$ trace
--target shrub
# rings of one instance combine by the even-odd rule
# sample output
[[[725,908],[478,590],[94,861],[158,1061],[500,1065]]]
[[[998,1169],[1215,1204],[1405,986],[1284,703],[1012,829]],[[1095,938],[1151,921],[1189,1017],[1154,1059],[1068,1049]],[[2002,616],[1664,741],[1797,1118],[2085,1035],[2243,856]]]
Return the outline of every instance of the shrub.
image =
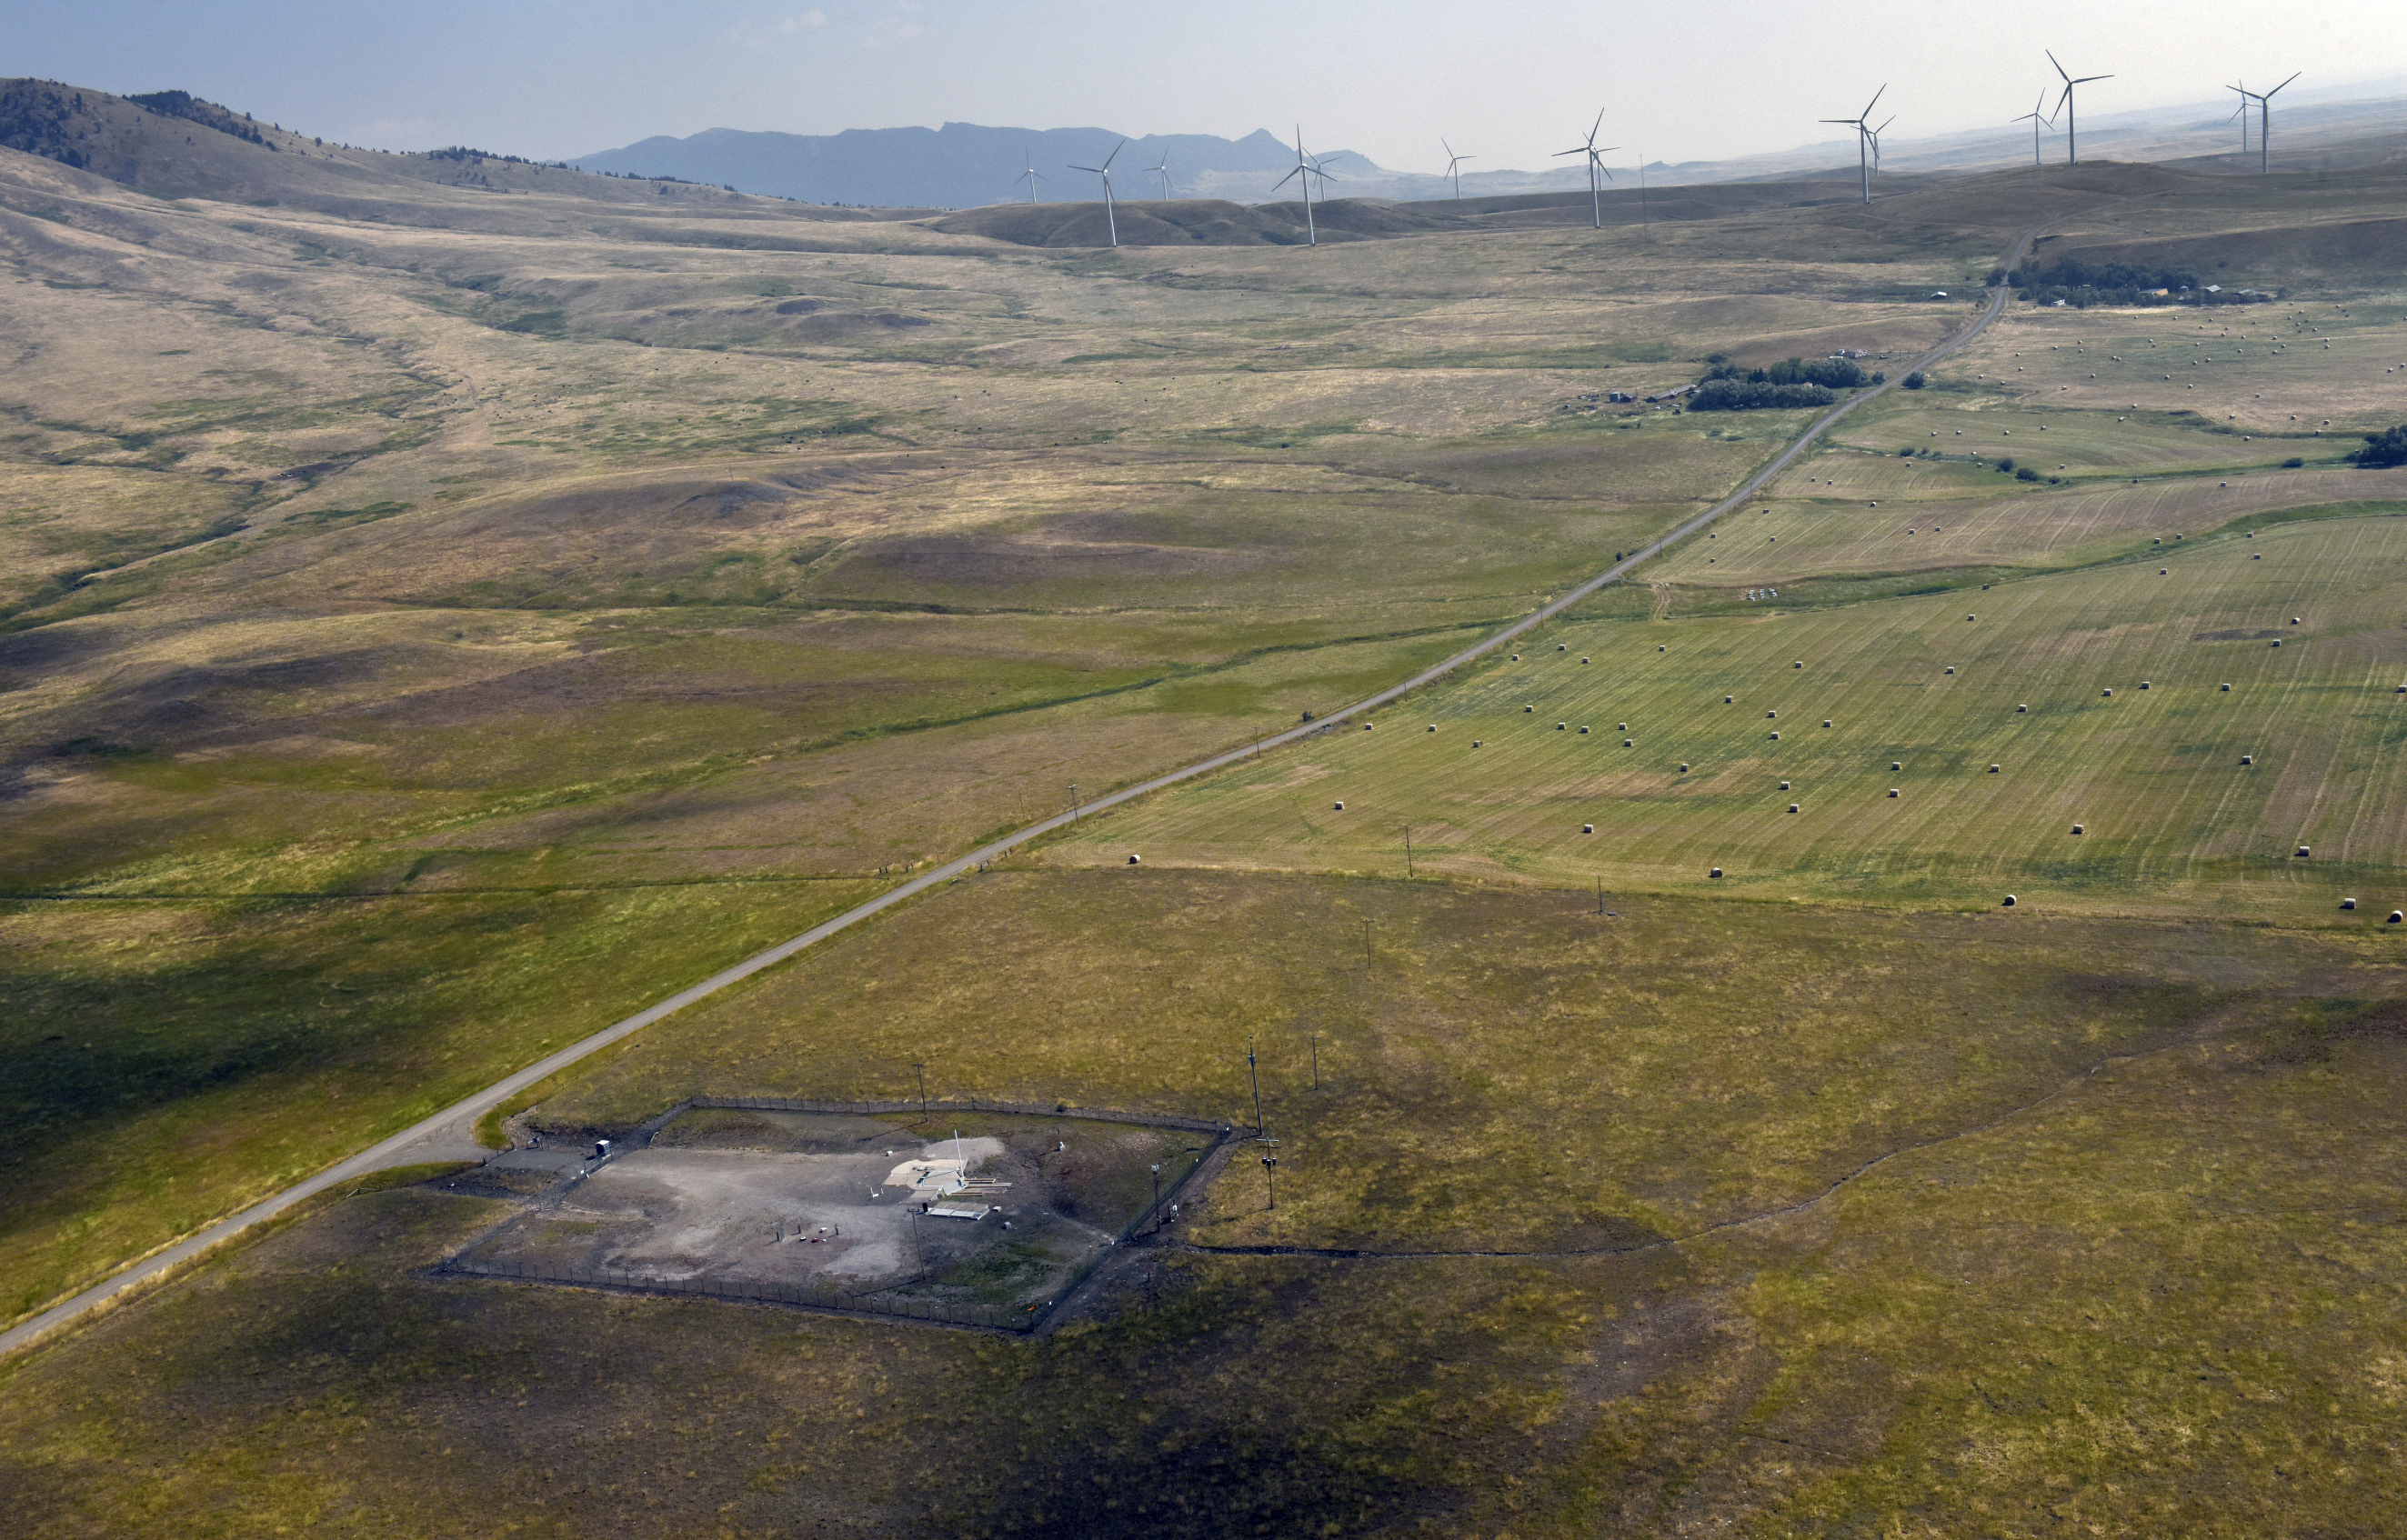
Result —
[[[2359,465],[2371,468],[2407,465],[2407,425],[2402,425],[2378,433],[2365,435],[2366,447],[2353,452],[2348,458]]]
[[[1918,390],[1924,389],[1926,384],[1926,376],[1922,371],[1917,370],[1909,373],[1901,381],[1901,388],[1910,390]]]
[[[2302,468],[2304,464],[2303,458],[2294,456],[2285,459],[2282,463],[2283,468]]]
[[[2015,461],[2009,457],[2001,457],[1997,463],[1997,468],[2002,473],[2011,473],[2015,468]]]
[[[2040,480],[2040,473],[2029,466],[2023,466],[2015,472],[2015,478],[2020,481],[2034,482]]]

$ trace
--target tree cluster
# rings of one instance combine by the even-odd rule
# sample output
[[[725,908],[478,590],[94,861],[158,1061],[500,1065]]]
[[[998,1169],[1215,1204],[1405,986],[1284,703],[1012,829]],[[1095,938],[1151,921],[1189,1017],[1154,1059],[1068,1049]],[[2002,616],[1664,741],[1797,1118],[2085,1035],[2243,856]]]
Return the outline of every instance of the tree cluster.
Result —
[[[1991,271],[1990,283],[2010,283],[2028,303],[2045,305],[2061,300],[2067,307],[2083,308],[2094,305],[2155,306],[2184,304],[2209,305],[2268,303],[2276,296],[2253,290],[2219,290],[2209,293],[2195,272],[2181,268],[2156,268],[2129,262],[2091,262],[2068,255],[2053,262]]]
[[[2366,446],[2351,453],[2347,459],[2359,465],[2370,468],[2394,467],[2407,464],[2407,425],[2401,425],[2383,431],[2365,435]]]
[[[1745,370],[1730,362],[1716,360],[1701,382],[1739,381],[1758,385],[1787,385],[1807,384],[1831,389],[1858,389],[1872,379],[1853,360],[1831,358],[1808,361],[1795,356],[1767,367]]]
[[[1837,399],[1833,390],[1813,383],[1781,383],[1757,382],[1727,377],[1702,382],[1690,395],[1686,405],[1689,411],[1730,411],[1812,407],[1830,404]]]

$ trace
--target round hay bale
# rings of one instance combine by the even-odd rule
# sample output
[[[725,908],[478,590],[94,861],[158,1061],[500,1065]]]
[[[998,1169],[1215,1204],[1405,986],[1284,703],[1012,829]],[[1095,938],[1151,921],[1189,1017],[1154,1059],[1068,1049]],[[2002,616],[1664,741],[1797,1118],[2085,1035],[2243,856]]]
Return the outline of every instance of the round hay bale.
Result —
[[[2343,911],[2354,911],[2357,907],[2357,899],[2353,897],[2345,897],[2341,900],[2340,907]]]
[[[2144,691],[2149,690],[2152,686],[2150,682],[2146,681],[2143,681],[2138,687]]]
[[[2289,623],[2294,626],[2299,625],[2302,623],[2300,617],[2293,616]]]
[[[1988,768],[1988,773],[1996,774],[2001,772],[2001,769],[2000,765],[1996,763],[1992,763]]]
[[[2003,897],[2001,907],[2015,907],[2017,901],[2015,895],[2008,894]]]
[[[2398,910],[2393,910],[2387,917],[2386,923],[2392,925],[2400,925],[2403,920],[2407,920],[2407,914]]]
[[[2241,756],[2241,765],[2247,766],[2253,765],[2253,755],[2244,755]]]
[[[1591,824],[1583,824],[1583,834],[1594,834],[1594,826]]]
[[[1584,655],[1579,661],[1584,665],[1588,664],[1591,660]]]
[[[1720,879],[1723,875],[1723,869],[1716,866],[1711,869],[1708,876],[1713,879]]]
[[[2080,824],[2076,824],[2072,827],[2072,834],[2075,836],[2081,836],[2085,833],[2084,826]]]
[[[2160,568],[2159,572],[2159,575],[2169,575],[2169,569]]]
[[[2272,648],[2279,648],[2282,644],[2281,640],[2277,639],[2271,643]]]
[[[1629,728],[1626,721],[1617,724],[1617,730],[1628,731]]]
[[[1368,731],[1373,730],[1374,724],[1366,720],[1363,725],[1363,730]]]
[[[1557,730],[1561,731],[1568,730],[1568,725],[1564,722],[1559,722]]]
[[[1789,813],[1794,814],[1800,812],[1800,805],[1793,802],[1788,805],[1787,810]]]
[[[1802,660],[1797,660],[1792,665],[1792,669],[1801,670],[1804,667]],[[2402,686],[2402,690],[2407,690],[2407,686]]]
[[[1559,653],[1567,653],[1567,644],[1559,644],[1558,649]]]
[[[1824,719],[1821,726],[1825,728],[1830,728],[1832,725],[1831,719]]]
[[[1965,616],[1966,622],[1973,622],[1976,620],[1976,615],[1973,614],[1969,614]]]
[[[1684,774],[1688,772],[1690,767],[1688,762],[1681,762],[1678,767],[1679,772]]]
[[[1439,729],[1435,724],[1430,724],[1427,730],[1433,733]]]
[[[1956,671],[1955,666],[1946,666],[1943,671],[1947,675],[1953,675]]]
[[[1131,866],[1135,866],[1140,864],[1140,856],[1136,854],[1132,853],[1128,857],[1127,864]]]
[[[1529,705],[1525,705],[1524,710],[1526,713],[1533,713],[1535,707]]]
[[[1785,780],[1779,783],[1779,790],[1787,791],[1791,789],[1791,782]]]
[[[1734,696],[1729,695],[1725,695],[1725,703],[1734,703]]]
[[[1767,719],[1776,719],[1777,713],[1776,709],[1773,710],[1768,710],[1766,713]]]
[[[1900,788],[1891,787],[1888,791],[1887,795],[1892,799],[1900,798],[1901,794]]]
[[[1779,731],[1773,730],[1769,736],[1771,741],[1778,741],[1780,737]]]
[[[2221,691],[2227,693],[2230,691],[2232,687],[2230,684],[2227,682],[2222,684],[2220,687]],[[2407,693],[2407,687],[2402,687],[2402,693]]]
[[[1623,746],[1627,748],[1634,746],[1634,740],[1624,739]]]
[[[1333,808],[1334,811],[1344,811],[1345,804],[1342,800],[1334,801]]]
[[[1481,740],[1474,740],[1473,745],[1474,749],[1483,746]]]
[[[2302,859],[2311,858],[2311,846],[2301,844],[2296,848],[2295,858]]]
[[[1893,761],[1891,767],[1892,771],[1901,771],[1903,767],[1901,762]]]
[[[1580,734],[1585,735],[1589,734],[1590,728],[1585,725],[1579,730]]]
[[[2102,697],[2107,698],[2111,698],[2114,692],[2110,686],[2102,690]]]
[[[1667,651],[1666,645],[1659,644],[1659,653],[1662,653]]]
[[[1511,660],[1517,662],[1521,660],[1521,655],[1517,653],[1511,655]]]
[[[2028,704],[2018,704],[2015,709],[2017,713],[2023,713],[2028,712]]]

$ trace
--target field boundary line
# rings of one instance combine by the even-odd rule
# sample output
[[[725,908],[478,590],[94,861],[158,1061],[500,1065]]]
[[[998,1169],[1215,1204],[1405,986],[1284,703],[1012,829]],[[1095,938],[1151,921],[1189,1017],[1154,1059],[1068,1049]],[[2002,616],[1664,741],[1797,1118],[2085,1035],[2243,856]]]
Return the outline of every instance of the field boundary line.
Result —
[[[416,1164],[473,1146],[477,1122],[506,1100],[651,1024],[782,962],[885,910],[969,873],[1008,851],[1099,812],[1306,738],[1403,698],[1520,637],[1739,506],[1806,452],[1841,418],[1901,387],[1901,374],[1832,406],[1730,495],[1524,617],[1406,680],[1317,719],[1149,778],[1002,836],[785,940],[731,965],[645,1009],[596,1031],[302,1180],[178,1240],[0,1333],[0,1356],[5,1356],[237,1237],[240,1234],[339,1184],[394,1166]],[[2001,315],[2013,290],[2002,282],[1992,289],[1987,307],[1967,328],[1906,365],[1906,373],[1924,369],[1970,344]],[[2016,237],[2002,265],[2010,272],[2042,232],[2069,215],[2032,227]]]

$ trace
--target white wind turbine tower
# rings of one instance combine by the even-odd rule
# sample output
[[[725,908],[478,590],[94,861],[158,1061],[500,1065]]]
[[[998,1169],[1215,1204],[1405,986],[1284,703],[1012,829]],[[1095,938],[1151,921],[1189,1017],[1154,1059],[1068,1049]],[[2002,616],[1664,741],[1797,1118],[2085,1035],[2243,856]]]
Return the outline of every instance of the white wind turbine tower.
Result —
[[[1581,146],[1557,153],[1556,158],[1573,155],[1585,155],[1591,192],[1592,225],[1601,231],[1601,186],[1598,173],[1602,172],[1605,181],[1612,180],[1609,170],[1603,166],[1600,156],[1603,150],[1619,149],[1618,146],[1599,148],[1594,142],[1598,131],[1602,125],[1602,108]]]
[[[2044,165],[2040,134],[2043,122],[2052,126],[2052,115],[2044,114],[2040,109],[2044,107],[2044,88],[2042,89],[2033,112],[2011,120],[2015,121],[2030,120],[2033,123],[2034,166]]]
[[[2065,83],[2058,106],[2066,112],[2068,126],[2068,164],[2077,165],[2077,122],[2074,110],[2074,88],[2079,84],[2115,78],[2111,75],[2075,78],[2070,76],[2050,50],[2044,50]]]
[[[1162,197],[1166,202],[1172,198],[1172,186],[1167,167],[1167,153],[1165,146],[1161,160],[1155,168],[1147,168],[1148,172],[1160,175],[1162,182]]]
[[[1866,205],[1871,202],[1869,184],[1871,171],[1869,154],[1869,132],[1867,126],[1870,112],[1886,90],[1884,83],[1858,118],[1847,120],[1823,120],[1825,123],[1854,125],[1859,131],[1859,176],[1862,187],[1862,200]]]
[[[1317,246],[1317,230],[1314,219],[1311,177],[1319,176],[1325,183],[1332,178],[1304,151],[1298,124],[1296,144],[1298,159],[1296,166],[1273,188],[1274,192],[1290,180],[1300,180],[1307,223],[1307,245]]]
[[[2254,96],[2258,105],[2260,113],[2258,139],[2260,157],[2260,174],[2270,172],[2270,98],[2300,77],[2296,73],[2270,91],[2260,93],[2244,93]]]
[[[1037,201],[1035,182],[1046,179],[1033,169],[1033,157],[1023,154],[1027,166],[1021,176],[1014,178],[1015,182],[1024,181],[1028,184],[1029,201],[1033,206]]]
[[[1442,138],[1441,143],[1449,156],[1446,175],[1453,180],[1455,201],[1460,201],[1461,196],[1460,183],[1459,165],[1460,162],[1477,157],[1467,155],[1459,155],[1451,151],[1450,146]]]
[[[1112,186],[1109,179],[1109,165],[1128,141],[1122,140],[1099,166],[1074,165],[1070,168],[1094,173],[1102,177],[1105,199],[1110,246],[1117,248],[1116,211]]]
[[[1895,120],[1893,115],[1877,127],[1866,130],[1871,142],[1873,161],[1873,175],[1879,175],[1881,170],[1880,136]]]
[[[2244,156],[2249,148],[2250,136],[2248,117],[2251,95],[2243,84],[2236,83],[2228,87],[2240,94],[2241,99],[2233,116],[2239,122],[2242,129],[2241,153]]]

